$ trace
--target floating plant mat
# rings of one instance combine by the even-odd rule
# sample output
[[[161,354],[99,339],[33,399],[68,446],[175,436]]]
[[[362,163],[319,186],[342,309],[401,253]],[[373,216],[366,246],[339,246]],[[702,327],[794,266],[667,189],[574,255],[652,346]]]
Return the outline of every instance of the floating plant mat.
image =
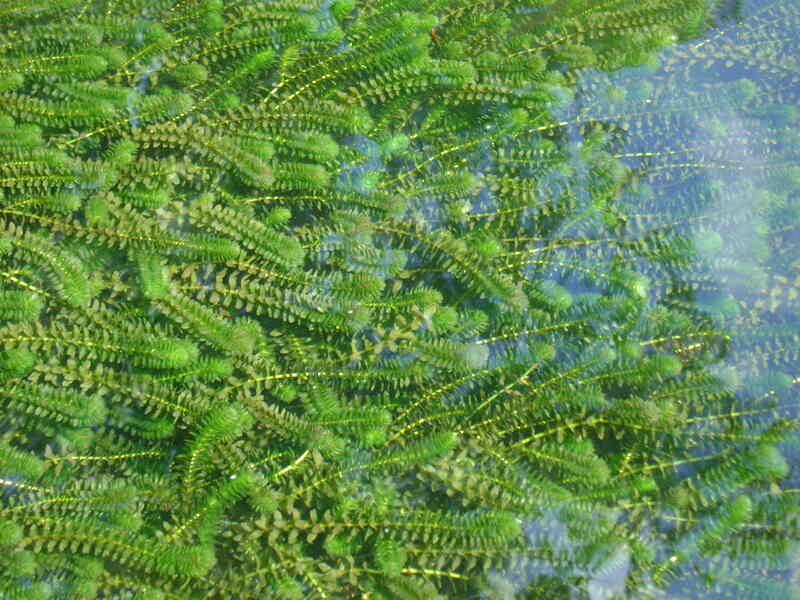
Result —
[[[476,0],[92,1],[0,2],[0,592],[2,598],[227,599],[430,599],[795,598],[798,532],[797,424],[800,183],[798,160],[798,7],[790,2]]]

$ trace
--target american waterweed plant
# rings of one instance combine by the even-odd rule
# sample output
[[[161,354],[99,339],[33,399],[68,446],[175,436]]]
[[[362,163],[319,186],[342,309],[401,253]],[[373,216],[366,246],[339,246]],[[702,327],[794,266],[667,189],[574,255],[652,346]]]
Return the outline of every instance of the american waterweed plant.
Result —
[[[347,599],[796,598],[798,508],[796,366],[786,359],[797,339],[797,281],[798,174],[792,65],[773,61],[799,13],[789,2],[740,29],[727,2],[633,0],[275,0],[24,0],[0,5],[0,594],[3,599]],[[726,110],[766,129],[755,152],[764,162],[743,213],[726,209],[743,188],[728,171],[706,176],[712,165],[732,165],[712,149],[680,159],[663,133],[698,121],[721,140]],[[699,61],[742,63],[784,79],[760,84],[728,75],[718,84],[699,80],[683,98],[671,88],[677,73],[692,81]],[[751,223],[752,245],[732,259],[722,252],[740,223]],[[743,35],[726,60],[714,47],[732,32]],[[740,333],[761,353],[743,351]]]

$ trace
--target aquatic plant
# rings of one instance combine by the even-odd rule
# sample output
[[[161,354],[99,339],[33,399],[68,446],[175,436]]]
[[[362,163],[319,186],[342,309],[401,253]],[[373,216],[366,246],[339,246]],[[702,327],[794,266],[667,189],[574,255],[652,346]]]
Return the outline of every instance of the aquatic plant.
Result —
[[[689,212],[712,196],[724,204],[735,183],[685,186],[686,214],[652,201],[651,173],[621,152],[628,109],[614,113],[597,101],[583,114],[576,107],[596,89],[622,94],[585,80],[586,71],[626,74],[669,46],[721,26],[706,1],[364,0],[45,2],[29,0],[0,8],[0,376],[3,417],[0,438],[0,586],[4,598],[594,598],[719,593],[792,598],[786,577],[795,566],[797,475],[785,458],[796,442],[796,417],[774,400],[793,378],[762,363],[746,374],[746,394],[718,364],[730,353],[739,295],[728,301],[695,260],[720,244],[711,232],[661,222],[692,222]],[[756,119],[788,114],[779,136],[792,136],[793,117],[775,101],[754,102],[752,84],[732,81],[724,97]],[[785,226],[795,193],[785,190],[769,203],[772,232]],[[788,241],[760,258],[791,263],[797,247]],[[647,83],[629,91],[632,103],[649,100]],[[652,110],[654,122],[675,114],[664,104]],[[658,129],[640,128],[644,141],[659,139]],[[643,205],[656,213],[651,227],[640,214]]]

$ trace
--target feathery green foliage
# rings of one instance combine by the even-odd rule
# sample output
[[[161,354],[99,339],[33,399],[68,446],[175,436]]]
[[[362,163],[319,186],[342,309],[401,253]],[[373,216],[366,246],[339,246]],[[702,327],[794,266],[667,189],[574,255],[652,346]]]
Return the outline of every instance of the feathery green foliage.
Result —
[[[20,1],[0,6],[0,592],[1,598],[230,599],[642,598],[683,597],[791,598],[798,546],[798,249],[797,67],[787,56],[800,13],[791,2],[764,7],[749,26],[735,23],[725,2],[677,0],[430,0],[129,0]],[[751,141],[736,158],[725,153],[733,139]],[[722,81],[710,82],[697,72],[719,65]],[[763,79],[732,76],[742,64]]]

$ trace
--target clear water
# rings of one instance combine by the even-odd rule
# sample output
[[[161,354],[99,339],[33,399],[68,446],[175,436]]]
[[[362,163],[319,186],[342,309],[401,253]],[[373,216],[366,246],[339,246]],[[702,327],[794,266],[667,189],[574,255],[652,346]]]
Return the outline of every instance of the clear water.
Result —
[[[351,15],[336,17],[341,2],[206,2],[67,2],[64,14],[34,3],[0,7],[0,115],[14,115],[0,126],[0,216],[9,246],[0,246],[0,293],[23,290],[42,304],[37,318],[23,321],[0,311],[0,598],[159,598],[582,599],[789,599],[798,597],[800,468],[797,429],[800,382],[800,7],[795,1],[715,3],[707,34],[668,45],[642,64],[607,71],[581,64],[582,48],[547,40],[567,12],[613,11],[628,2],[525,3],[509,10],[531,33],[455,2],[415,3],[443,20],[434,28],[417,21],[415,36],[388,28],[409,50],[402,60],[369,66],[347,63],[372,37],[387,34],[379,18],[360,31],[352,21],[412,9],[403,3],[357,2]],[[95,18],[126,62],[77,79],[102,80],[123,95],[97,123],[50,123],[36,101],[67,102],[69,77],[25,71],[23,84],[2,78],[34,54],[44,66],[62,42],[27,40],[27,27],[62,28]],[[240,16],[265,4],[313,19],[307,37]],[[646,2],[612,43],[636,49],[663,8]],[[501,73],[508,96],[442,103],[475,82],[489,83]],[[503,71],[526,45],[540,48],[549,68],[522,75]],[[19,184],[16,178],[46,149],[56,155],[39,173],[63,176],[66,183]],[[175,74],[180,64],[196,60],[208,67],[207,77],[186,85]],[[232,59],[213,47],[219,42],[253,47]],[[137,141],[129,159],[113,155],[123,137]],[[250,62],[267,48],[276,60],[259,69]],[[486,42],[497,29],[518,45]],[[260,119],[246,120],[247,110],[267,105]],[[199,233],[218,244],[201,254]],[[419,94],[419,104],[404,105],[402,93]],[[178,104],[160,114],[154,107],[166,99]],[[167,45],[153,22],[175,36]],[[463,19],[466,34],[445,23]]]

